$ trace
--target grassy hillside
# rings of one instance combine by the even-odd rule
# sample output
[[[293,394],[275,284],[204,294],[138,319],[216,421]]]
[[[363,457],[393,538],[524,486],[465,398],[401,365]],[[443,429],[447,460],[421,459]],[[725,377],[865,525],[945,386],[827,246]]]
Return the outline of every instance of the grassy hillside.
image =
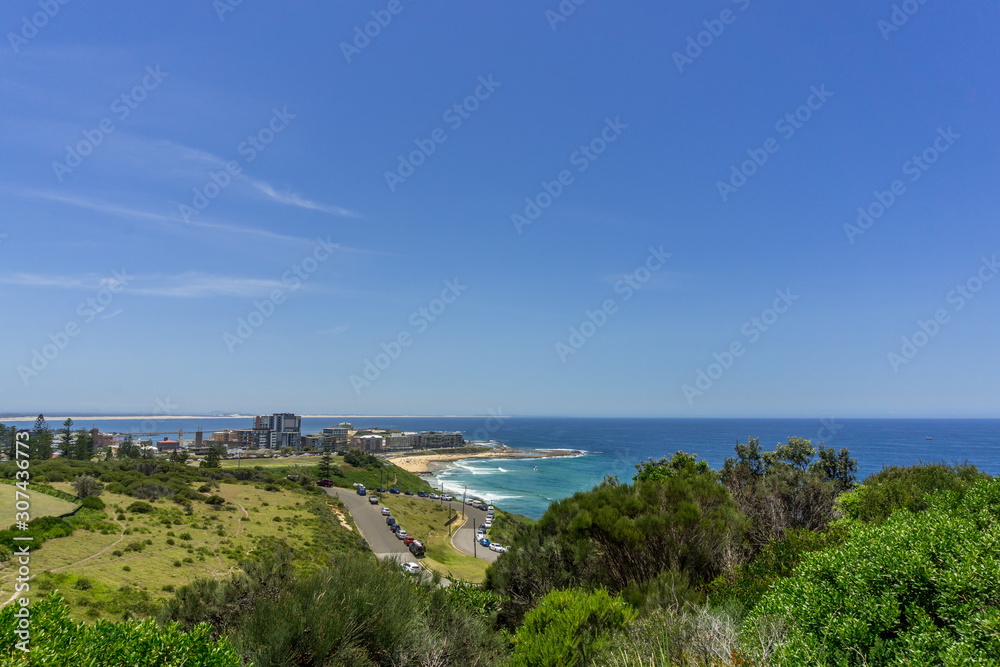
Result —
[[[368,550],[340,501],[308,488],[208,480],[187,482],[192,495],[201,500],[178,502],[164,498],[140,500],[132,496],[104,491],[100,498],[106,505],[103,512],[88,510],[104,521],[92,520],[66,537],[50,538],[32,554],[33,592],[41,595],[57,589],[69,602],[72,616],[79,619],[118,619],[154,614],[161,600],[171,595],[173,590],[198,578],[222,579],[239,569],[239,562],[254,550],[282,540],[295,550],[298,569],[321,568],[333,552]],[[12,593],[17,563],[10,560],[0,564],[0,596],[4,602]],[[31,499],[41,507],[64,502],[36,492]],[[53,482],[53,488],[70,491],[70,482]]]
[[[425,543],[426,553],[424,564],[448,578],[459,578],[479,583],[483,581],[488,563],[462,553],[453,547],[450,540],[451,532],[461,524],[461,516],[449,511],[447,506],[420,498],[392,495],[383,495],[382,500],[383,504],[390,509],[400,525],[410,534]]]

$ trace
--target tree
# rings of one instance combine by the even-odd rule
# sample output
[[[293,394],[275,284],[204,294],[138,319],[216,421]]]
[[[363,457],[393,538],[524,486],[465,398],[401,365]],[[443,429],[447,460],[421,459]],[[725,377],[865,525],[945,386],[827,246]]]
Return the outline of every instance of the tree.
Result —
[[[7,427],[5,424],[0,423],[0,446],[4,447],[4,451],[8,456],[8,460],[15,461],[16,456],[15,435],[16,437],[17,430],[16,426]]]
[[[135,459],[140,457],[141,453],[138,446],[134,442],[132,434],[127,434],[118,449],[117,456],[118,459]]]
[[[42,414],[39,414],[32,430],[33,435],[29,440],[29,458],[36,460],[46,460],[51,459],[53,453],[52,448],[53,436]]]
[[[78,458],[73,455],[73,445],[72,441],[73,433],[72,428],[74,423],[71,418],[67,418],[63,423],[63,427],[60,432],[61,434],[60,446],[62,450],[62,455],[67,458]]]
[[[782,539],[788,530],[799,528],[815,531],[823,530],[836,515],[834,505],[837,496],[853,486],[857,464],[846,448],[839,451],[821,446],[819,461],[812,461],[817,451],[809,440],[792,436],[785,444],[778,443],[773,451],[762,451],[757,438],[749,438],[746,444],[736,443],[737,458],[727,458],[719,477],[750,521],[748,535],[749,557],[771,541]]]
[[[332,458],[328,446],[323,446],[323,454],[319,466],[320,473],[323,479],[329,479],[331,476],[331,470]]]
[[[205,459],[200,462],[199,466],[203,468],[221,468],[220,458],[221,459],[220,446],[211,446]]]
[[[88,461],[92,459],[94,454],[94,442],[91,433],[82,429],[75,434],[71,450],[71,457],[79,460]]]
[[[179,448],[170,454],[169,460],[173,462],[182,464],[186,464],[189,457],[188,451]]]
[[[82,475],[75,478],[72,483],[72,486],[76,492],[77,498],[82,499],[89,497],[95,497],[100,495],[103,491],[103,484],[93,477],[88,475]]]

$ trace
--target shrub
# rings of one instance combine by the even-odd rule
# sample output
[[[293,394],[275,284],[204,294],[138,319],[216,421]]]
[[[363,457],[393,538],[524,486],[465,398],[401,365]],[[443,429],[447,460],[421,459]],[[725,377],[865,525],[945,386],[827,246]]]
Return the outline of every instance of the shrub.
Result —
[[[192,540],[192,536],[189,532],[185,532],[178,535],[178,539],[185,540]]]
[[[128,565],[126,565],[122,567],[122,570],[126,572],[130,572],[131,571],[131,567]]]
[[[595,655],[603,651],[612,633],[619,630],[635,618],[636,612],[620,598],[612,597],[603,589],[590,594],[582,590],[571,589],[549,593],[538,606],[525,616],[524,623],[515,636],[515,649],[510,663],[510,667],[584,667],[591,664]]]
[[[94,496],[98,496],[103,492],[104,486],[96,479],[88,475],[82,475],[75,478],[72,483],[72,486],[76,492],[77,498],[82,499]]]
[[[87,496],[81,503],[81,507],[88,509],[99,510],[105,509],[105,503],[99,498],[95,496]]]
[[[204,502],[210,505],[221,505],[225,504],[226,500],[222,496],[216,495],[212,495],[207,498]]]
[[[93,586],[92,582],[89,578],[83,577],[79,577],[74,584],[74,588],[78,590],[90,590]]]
[[[902,467],[892,466],[870,476],[855,490],[840,497],[837,504],[846,517],[860,521],[885,521],[895,509],[904,509],[911,512],[919,512],[927,509],[929,496],[935,492],[952,491],[962,495],[979,479],[989,479],[973,465],[952,465],[940,463]]]
[[[1000,540],[1000,481],[979,480],[963,496],[954,491],[927,497],[929,509],[917,514],[900,508],[881,524],[859,524],[852,529],[850,538],[841,546],[811,553],[797,569],[795,577],[779,580],[772,591],[759,602],[744,628],[771,617],[788,620],[788,636],[775,657],[780,665],[946,665],[989,664],[1000,652],[1000,555],[996,547]]]
[[[143,513],[143,514],[152,512],[155,508],[147,502],[139,501],[135,501],[128,506],[127,509],[129,512],[138,513]]]
[[[166,665],[198,665],[202,667],[238,667],[243,663],[228,640],[211,638],[209,625],[200,625],[185,633],[174,623],[161,627],[151,620],[113,623],[101,620],[91,624],[73,621],[69,615],[69,607],[60,595],[52,593],[31,605],[31,628],[30,653],[26,654],[17,648],[15,603],[0,610],[0,664],[65,665],[85,664],[91,667],[117,667],[121,665],[136,667],[150,667]]]

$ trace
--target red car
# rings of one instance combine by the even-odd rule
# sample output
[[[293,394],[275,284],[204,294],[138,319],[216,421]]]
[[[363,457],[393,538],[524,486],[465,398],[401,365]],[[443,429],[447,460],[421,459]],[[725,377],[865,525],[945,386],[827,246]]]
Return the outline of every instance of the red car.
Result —
[[[318,481],[317,480],[316,484],[323,487],[332,487],[333,485],[333,481],[329,479],[322,479]]]
[[[416,539],[412,536],[406,536],[403,541],[404,545],[408,546]]]

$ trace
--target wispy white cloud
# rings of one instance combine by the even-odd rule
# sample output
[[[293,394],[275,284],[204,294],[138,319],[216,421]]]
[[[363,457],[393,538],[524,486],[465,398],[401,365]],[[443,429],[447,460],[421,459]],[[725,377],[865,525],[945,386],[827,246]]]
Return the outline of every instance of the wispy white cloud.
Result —
[[[340,216],[357,218],[361,217],[357,214],[344,208],[322,204],[305,199],[294,193],[285,193],[279,192],[270,185],[265,182],[247,178],[247,180],[258,190],[263,193],[273,201],[279,203]]]
[[[232,297],[251,298],[266,294],[277,288],[289,289],[289,285],[276,280],[216,275],[193,271],[172,275],[153,274],[129,276],[124,291],[133,295],[181,298]],[[108,278],[93,274],[78,276],[52,275],[28,273],[0,274],[0,283],[25,287],[84,290],[96,290],[108,283]],[[299,289],[305,289],[318,286],[304,285]]]

